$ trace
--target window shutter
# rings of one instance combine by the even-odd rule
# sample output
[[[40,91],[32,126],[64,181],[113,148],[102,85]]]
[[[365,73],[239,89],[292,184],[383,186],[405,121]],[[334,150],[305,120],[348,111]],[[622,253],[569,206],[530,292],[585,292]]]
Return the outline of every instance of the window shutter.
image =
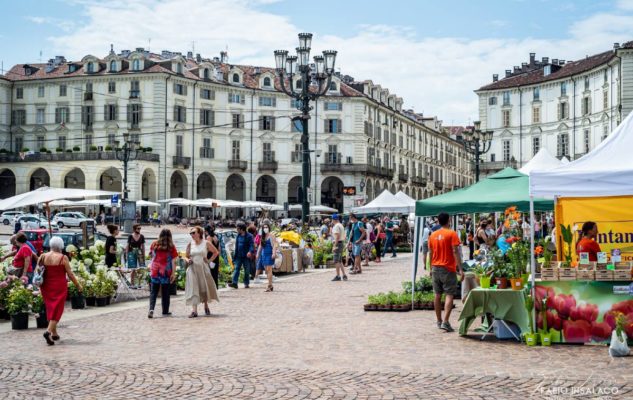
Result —
[[[204,109],[200,109],[199,118],[199,124],[201,125],[205,125],[204,116],[205,111]]]
[[[264,119],[262,116],[259,120],[259,130],[263,130],[264,128]]]
[[[86,110],[85,106],[82,106],[81,109],[81,123],[84,124],[85,124],[86,120]]]
[[[245,96],[242,94],[239,95],[240,99],[240,104],[244,105],[245,103]]]
[[[127,106],[127,122],[131,123],[132,121],[132,106],[133,105],[129,104]]]
[[[141,104],[139,104],[137,105],[138,115],[138,122],[140,123],[142,120],[142,111],[143,109]]]
[[[275,117],[271,117],[270,120],[270,129],[271,131],[275,131]]]
[[[210,110],[210,121],[209,121],[211,126],[214,126],[215,124],[215,114],[213,110]]]
[[[559,103],[557,109],[557,119],[560,120],[561,120],[561,111],[563,104],[564,103]]]
[[[173,119],[174,121],[178,121],[178,106],[174,106]]]
[[[118,120],[118,105],[117,105],[112,106],[114,107],[114,120]]]
[[[260,98],[259,96],[258,101],[259,106],[262,106],[263,102],[263,98],[261,96]]]
[[[56,108],[55,111],[55,123],[61,123],[61,110],[60,108]]]
[[[182,122],[187,122],[187,114],[186,109],[184,106],[182,107],[181,108]]]
[[[338,110],[341,111],[342,111],[342,107],[343,109],[342,104],[340,101],[338,104]]]
[[[565,111],[564,113],[565,119],[569,118],[569,104],[567,101],[565,104],[564,102]]]
[[[178,93],[176,92],[177,88],[177,85],[174,81],[173,86],[173,93]]]
[[[588,104],[587,110],[587,114],[590,114],[591,112],[591,108],[592,110],[591,104],[592,100],[591,97],[589,97],[587,102]]]
[[[210,98],[211,100],[215,100],[215,92],[214,90],[210,90]]]
[[[187,85],[184,85],[183,83],[183,95],[187,95]]]
[[[335,121],[337,121],[337,133],[341,133],[342,131],[342,120],[339,119]]]
[[[103,113],[104,117],[103,120],[105,121],[109,120],[108,105],[106,105],[108,104],[104,105],[104,115]]]
[[[71,122],[70,115],[70,109],[71,108],[67,107],[65,109],[66,114],[65,121],[67,122]]]
[[[276,107],[276,97],[273,97],[272,100],[272,106],[275,107]]]

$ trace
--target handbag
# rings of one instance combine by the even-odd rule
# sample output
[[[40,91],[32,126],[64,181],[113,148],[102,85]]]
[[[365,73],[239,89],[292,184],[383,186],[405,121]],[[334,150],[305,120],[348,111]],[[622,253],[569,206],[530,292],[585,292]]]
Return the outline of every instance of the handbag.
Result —
[[[44,277],[46,269],[44,265],[38,260],[38,263],[34,272],[32,282],[34,286],[40,286],[42,285],[44,281]]]
[[[273,255],[274,257],[274,268],[276,269],[280,268],[282,264],[283,258],[281,251],[278,247],[277,250]]]

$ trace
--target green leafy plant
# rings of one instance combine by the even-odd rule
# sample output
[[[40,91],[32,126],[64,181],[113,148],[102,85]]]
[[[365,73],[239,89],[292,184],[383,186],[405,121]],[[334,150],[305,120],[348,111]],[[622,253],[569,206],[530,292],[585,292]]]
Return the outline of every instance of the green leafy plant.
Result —
[[[374,305],[378,305],[382,304],[380,302],[381,299],[379,295],[369,295],[368,298],[368,304]]]
[[[72,149],[68,149],[67,148],[66,153],[71,153],[74,151]]]
[[[153,150],[153,148],[151,147],[145,147],[143,151],[149,153],[151,153]]]
[[[111,145],[106,145],[105,150],[106,151],[112,151],[113,149]]]
[[[26,148],[22,148],[21,151],[21,152],[25,152],[25,153],[30,151],[30,149],[25,147]]]
[[[565,259],[563,266],[567,268],[571,267],[572,259],[572,249],[573,233],[570,225],[565,226],[562,224],[560,224],[561,235],[564,243],[565,243],[564,255]]]
[[[31,293],[33,294],[32,307],[33,312],[38,313],[44,311],[45,307],[44,301],[42,296],[40,292],[35,291]]]
[[[60,153],[64,151],[63,148],[59,147],[57,147],[56,150],[57,153]]]
[[[9,293],[7,300],[7,312],[11,315],[22,313],[29,313],[33,304],[33,296],[32,291],[23,286],[17,286],[13,287]]]
[[[625,327],[627,324],[627,317],[622,313],[618,313],[617,317],[616,318],[616,334],[618,338],[620,341],[624,341],[624,337],[623,334]]]
[[[43,153],[47,153],[48,149],[46,147],[42,147],[41,149],[40,147],[40,152]]]
[[[98,147],[94,145],[91,145],[90,147],[90,151],[94,151],[93,152],[98,150]]]
[[[525,271],[529,261],[530,255],[530,250],[529,246],[526,242],[522,241],[518,241],[513,244],[506,254],[508,259],[509,259],[513,269],[512,273],[515,278],[520,277]]]
[[[74,146],[72,150],[75,152],[80,152],[80,150],[81,150],[79,146]]]

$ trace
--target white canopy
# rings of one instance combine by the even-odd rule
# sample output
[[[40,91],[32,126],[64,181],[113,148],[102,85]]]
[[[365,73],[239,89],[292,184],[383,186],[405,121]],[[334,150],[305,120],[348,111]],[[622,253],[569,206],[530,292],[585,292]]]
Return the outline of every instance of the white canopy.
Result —
[[[337,213],[338,211],[339,210],[333,208],[321,205],[316,205],[314,206],[310,206],[309,210],[313,213]],[[299,204],[291,204],[293,205],[289,205],[289,210],[301,210],[303,205]]]
[[[49,203],[56,200],[75,199],[80,198],[102,196],[110,196],[118,193],[98,190],[75,189],[59,188],[52,188],[44,186],[35,190],[11,197],[0,201],[0,210],[8,210],[43,203]]]
[[[568,158],[565,155],[561,160],[561,164],[563,164],[564,165],[569,163],[570,162]]]
[[[633,146],[633,113],[630,113],[620,125],[601,143],[592,151],[581,158],[570,163],[548,171],[532,171],[530,175],[530,195],[537,197],[583,197],[629,195],[633,194],[633,159],[630,154],[630,150]]]
[[[544,171],[559,167],[559,166],[563,165],[563,162],[555,157],[545,148],[541,148],[533,158],[521,168],[518,171],[524,174],[529,175],[531,171],[539,170]]]
[[[381,194],[368,204],[360,207],[352,208],[352,212],[360,214],[389,213],[393,213],[408,214],[414,211],[415,207],[408,204],[399,199],[388,190],[384,190]]]
[[[399,191],[399,192],[395,194],[395,197],[407,204],[415,209],[415,200],[408,195],[402,191]]]

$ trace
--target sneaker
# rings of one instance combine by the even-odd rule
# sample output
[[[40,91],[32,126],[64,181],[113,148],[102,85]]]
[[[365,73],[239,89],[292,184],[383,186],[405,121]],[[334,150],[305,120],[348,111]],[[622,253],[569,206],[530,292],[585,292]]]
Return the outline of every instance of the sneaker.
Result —
[[[337,275],[338,276],[336,276],[331,280],[334,281],[341,281],[341,277]]]
[[[343,275],[343,279],[342,277],[343,281],[347,281],[348,279],[347,275]]]
[[[147,317],[150,319],[153,318],[154,311],[152,310],[151,309],[148,313]]]
[[[249,288],[249,285],[245,285],[244,288],[247,289]]]
[[[234,283],[229,283],[228,285],[229,287],[234,289],[238,289],[238,285]]]
[[[437,328],[440,329],[441,329],[442,323],[441,321],[437,321],[436,324],[437,324]]]
[[[162,316],[167,317],[171,316],[172,314],[172,312],[168,312],[166,313],[162,313]]]
[[[451,326],[449,322],[443,322],[440,327],[440,329],[445,330],[447,332],[454,332],[454,330]]]
[[[395,258],[398,256],[396,255],[392,255],[391,258]]]

